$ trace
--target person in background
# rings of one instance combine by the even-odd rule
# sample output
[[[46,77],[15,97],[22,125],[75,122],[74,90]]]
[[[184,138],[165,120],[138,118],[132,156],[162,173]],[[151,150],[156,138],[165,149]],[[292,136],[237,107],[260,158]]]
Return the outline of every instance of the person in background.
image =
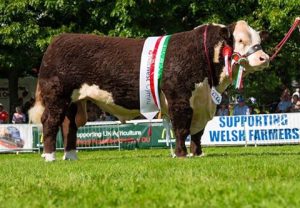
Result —
[[[287,89],[285,89],[282,94],[280,98],[280,102],[278,104],[276,109],[276,113],[286,113],[291,111],[292,104],[290,96],[290,91]]]
[[[12,123],[16,124],[25,123],[26,121],[26,117],[24,113],[22,111],[21,107],[19,106],[17,107],[16,108],[16,112],[13,114]]]
[[[0,104],[0,124],[7,123],[9,116],[7,112],[5,111],[3,106],[1,102]]]
[[[249,108],[245,103],[245,101],[243,97],[241,95],[238,99],[238,103],[239,104],[235,105],[233,112],[233,115],[249,115],[250,113]]]
[[[23,109],[24,114],[25,112],[26,119],[26,123],[29,122],[28,118],[29,120],[28,112],[30,108],[34,106],[35,99],[32,97],[31,96],[30,100],[29,100],[24,104]]]
[[[101,115],[100,116],[100,121],[112,121],[116,120],[113,116],[108,113],[103,111]]]
[[[267,112],[265,110],[265,106],[260,106],[259,109],[259,114],[267,114]]]
[[[292,101],[291,112],[300,112],[300,104],[299,93],[295,92],[294,94],[293,92]]]
[[[257,111],[256,113],[254,105],[250,105],[248,106],[249,108],[249,115],[257,114]]]
[[[223,102],[221,102],[220,106],[217,112],[217,116],[229,116],[229,110],[227,105]]]

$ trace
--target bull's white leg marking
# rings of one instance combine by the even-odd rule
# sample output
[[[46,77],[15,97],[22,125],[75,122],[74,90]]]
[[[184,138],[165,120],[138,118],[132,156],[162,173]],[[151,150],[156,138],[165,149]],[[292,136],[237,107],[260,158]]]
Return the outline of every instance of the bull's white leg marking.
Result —
[[[44,154],[44,158],[46,162],[52,162],[56,160],[55,153],[56,152],[51,152],[53,153],[42,153]]]
[[[116,105],[114,102],[113,97],[111,93],[104,90],[101,90],[98,85],[93,85],[83,84],[80,89],[78,89],[74,90],[71,97],[73,103],[79,100],[91,99],[89,100],[91,100],[96,104],[103,110],[115,116],[121,121],[129,120],[134,118],[140,115],[139,110],[129,110],[121,106]]]
[[[72,151],[67,151],[64,153],[63,160],[78,160],[77,154],[76,150],[70,150]]]

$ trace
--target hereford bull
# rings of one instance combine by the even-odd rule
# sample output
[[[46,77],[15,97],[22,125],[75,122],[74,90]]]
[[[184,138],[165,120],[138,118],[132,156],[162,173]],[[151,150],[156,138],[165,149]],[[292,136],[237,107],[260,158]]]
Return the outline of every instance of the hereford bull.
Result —
[[[102,110],[112,114],[122,121],[135,118],[140,115],[139,106],[139,68],[144,39],[137,39],[106,37],[100,37],[95,35],[75,34],[62,34],[54,39],[45,53],[40,68],[36,93],[36,101],[34,106],[30,111],[31,120],[36,123],[42,122],[43,126],[45,160],[50,161],[55,160],[55,151],[56,137],[59,127],[62,127],[65,149],[64,159],[77,159],[76,152],[76,136],[77,128],[84,125],[87,121],[86,106],[86,100],[90,100],[98,105]],[[244,66],[246,70],[244,76],[250,73],[268,67],[269,57],[260,47],[261,40],[260,33],[251,28],[245,21],[239,21],[228,26],[212,24],[200,26],[190,31],[172,34],[166,53],[162,82],[160,92],[160,98],[162,109],[162,113],[170,118],[176,138],[175,154],[179,157],[184,157],[188,154],[185,142],[186,137],[191,133],[191,143],[190,150],[192,155],[199,157],[202,153],[200,140],[206,123],[215,115],[216,105],[212,100],[210,92],[213,84],[220,94],[231,84],[230,79],[224,72],[224,59],[221,51],[226,44],[232,47],[234,51],[242,55],[247,54],[247,62]]]

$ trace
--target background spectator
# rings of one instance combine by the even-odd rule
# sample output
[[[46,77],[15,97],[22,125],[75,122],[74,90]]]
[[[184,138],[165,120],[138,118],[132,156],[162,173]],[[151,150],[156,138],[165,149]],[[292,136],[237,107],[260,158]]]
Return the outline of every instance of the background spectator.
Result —
[[[26,122],[28,122],[28,112],[30,108],[34,105],[35,100],[32,96],[30,99],[31,100],[29,100],[25,103],[23,107],[23,111],[26,117]]]
[[[280,101],[277,106],[276,113],[283,113],[290,112],[291,110],[292,104],[290,96],[290,91],[287,89],[285,89],[282,94],[280,100]]]
[[[229,111],[228,107],[225,103],[221,103],[219,108],[217,112],[217,116],[229,116]]]
[[[267,114],[266,109],[265,111],[265,106],[263,105],[259,107],[259,114]]]
[[[100,116],[100,121],[115,121],[116,120],[113,116],[106,112],[102,112],[102,114]]]
[[[101,114],[101,110],[97,105],[90,101],[87,101],[87,109],[88,121],[95,121],[99,120]]]
[[[300,112],[300,106],[299,93],[294,93],[292,97],[292,101],[291,112]]]
[[[24,113],[22,111],[21,107],[19,106],[15,108],[16,112],[13,114],[12,123],[16,124],[25,123],[26,121],[26,117]]]
[[[239,104],[235,105],[233,112],[233,115],[248,115],[250,114],[249,109],[249,108],[245,103],[245,101],[243,97],[241,96],[239,97],[238,98],[238,103]]]
[[[7,123],[7,122],[9,118],[9,116],[7,112],[5,111],[3,106],[1,102],[0,104],[0,124]]]

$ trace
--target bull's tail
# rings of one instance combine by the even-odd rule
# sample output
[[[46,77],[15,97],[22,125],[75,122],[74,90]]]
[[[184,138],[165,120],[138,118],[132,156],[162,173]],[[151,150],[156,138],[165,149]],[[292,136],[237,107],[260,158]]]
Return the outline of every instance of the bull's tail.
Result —
[[[35,95],[35,102],[34,106],[30,109],[28,113],[29,117],[29,123],[40,124],[41,122],[41,118],[43,113],[45,109],[45,107],[43,105],[41,95],[39,84],[39,82],[37,82],[37,85]]]

